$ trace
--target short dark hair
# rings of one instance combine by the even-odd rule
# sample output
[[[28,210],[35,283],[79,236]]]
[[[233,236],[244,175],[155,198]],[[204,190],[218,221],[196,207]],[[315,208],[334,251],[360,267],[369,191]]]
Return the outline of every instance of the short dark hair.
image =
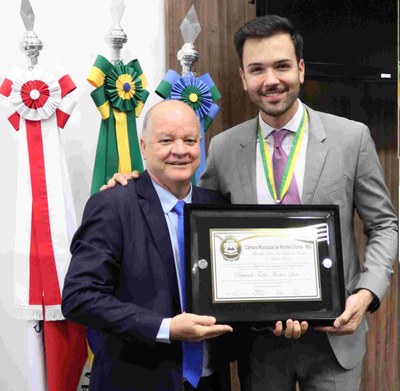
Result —
[[[236,32],[234,39],[236,50],[241,63],[243,62],[243,47],[247,38],[259,38],[270,37],[281,33],[285,33],[289,34],[292,40],[295,50],[297,61],[300,61],[303,57],[303,39],[300,33],[295,28],[291,21],[287,18],[276,15],[265,15],[267,16],[257,17],[246,23]]]

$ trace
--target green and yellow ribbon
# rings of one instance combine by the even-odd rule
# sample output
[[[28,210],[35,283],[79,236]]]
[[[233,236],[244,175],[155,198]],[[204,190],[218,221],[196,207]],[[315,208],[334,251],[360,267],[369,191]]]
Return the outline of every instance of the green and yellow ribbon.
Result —
[[[271,156],[266,141],[263,137],[259,125],[258,126],[258,138],[265,176],[270,193],[275,202],[279,203],[285,196],[289,188],[294,172],[295,165],[297,160],[307,123],[308,117],[307,112],[303,106],[303,114],[290,151],[280,185],[280,200],[278,200],[275,184]]]
[[[121,62],[115,65],[99,54],[86,80],[96,88],[91,95],[101,115],[102,119],[97,146],[91,190],[91,194],[97,192],[101,186],[107,182],[115,172],[130,172],[134,170],[143,171],[143,164],[140,152],[136,122],[141,112],[149,94],[146,89],[147,83],[138,60],[133,60],[125,65]]]

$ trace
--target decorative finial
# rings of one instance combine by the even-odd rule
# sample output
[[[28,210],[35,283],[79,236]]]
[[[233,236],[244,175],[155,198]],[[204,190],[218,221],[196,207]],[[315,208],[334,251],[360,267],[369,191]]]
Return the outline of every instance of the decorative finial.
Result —
[[[195,9],[193,4],[183,21],[180,27],[184,41],[185,42],[181,49],[177,52],[177,58],[180,62],[182,67],[182,76],[185,76],[189,72],[190,72],[193,65],[198,59],[198,53],[194,46],[194,43],[201,30],[201,29],[197,15]]]
[[[120,55],[121,50],[123,46],[127,41],[127,35],[123,30],[120,24],[125,9],[125,5],[124,0],[113,0],[110,9],[112,17],[113,26],[106,35],[105,40],[110,45],[112,52],[112,57],[111,61],[115,65],[121,62]]]
[[[24,39],[21,44],[21,48],[26,54],[28,58],[29,64],[29,69],[32,70],[38,63],[38,58],[40,50],[44,47],[42,41],[38,38],[36,34],[33,30],[34,26],[35,16],[29,0],[21,0],[21,5],[20,14],[26,29],[26,32],[24,36]]]

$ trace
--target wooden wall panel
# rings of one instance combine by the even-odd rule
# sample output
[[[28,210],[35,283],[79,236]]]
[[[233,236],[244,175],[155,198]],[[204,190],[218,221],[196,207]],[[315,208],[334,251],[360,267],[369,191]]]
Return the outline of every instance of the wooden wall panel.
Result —
[[[167,57],[167,67],[180,73],[181,67],[176,58],[177,51],[181,48],[183,41],[179,26],[192,4],[194,4],[202,29],[194,45],[199,53],[199,60],[192,69],[199,75],[208,72],[221,92],[222,98],[217,102],[222,109],[206,134],[206,146],[212,136],[230,127],[256,115],[257,111],[251,103],[243,90],[238,71],[239,65],[233,43],[233,35],[241,25],[255,16],[255,7],[246,0],[165,0],[166,7]],[[372,135],[377,145],[379,156],[385,175],[385,179],[391,194],[393,203],[397,211],[398,199],[399,169],[397,154],[396,110],[397,90],[392,93],[392,86],[379,85],[375,87],[351,82],[333,83],[313,81],[309,80],[304,84],[302,100],[314,108],[362,121],[370,126]],[[396,261],[394,276],[386,297],[378,312],[368,316],[370,328],[368,336],[368,350],[364,361],[361,391],[397,391],[398,387],[397,369],[398,355],[398,269]],[[362,256],[365,241],[360,220],[355,217],[357,243]],[[236,369],[236,365],[232,365],[232,375],[234,380],[233,391],[239,391]],[[362,98],[353,99],[354,95]]]

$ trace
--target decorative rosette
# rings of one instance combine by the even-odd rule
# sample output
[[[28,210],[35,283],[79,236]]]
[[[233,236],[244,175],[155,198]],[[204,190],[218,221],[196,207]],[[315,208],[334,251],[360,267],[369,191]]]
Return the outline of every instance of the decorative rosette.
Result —
[[[199,119],[201,123],[203,130],[206,131],[218,113],[220,109],[214,102],[222,96],[208,73],[196,78],[191,71],[183,77],[173,70],[169,70],[162,81],[156,89],[156,93],[165,99],[173,99],[180,100],[192,107]]]
[[[56,111],[60,104],[62,96],[61,88],[57,80],[51,75],[38,70],[36,70],[30,73],[26,73],[21,77],[14,80],[11,89],[10,99],[16,111],[22,118],[35,121],[38,121],[46,119],[52,116]]]
[[[146,90],[147,82],[138,60],[133,60],[125,65],[121,63],[117,65],[114,65],[101,55],[98,55],[94,65],[91,70],[88,79],[89,83],[97,89],[90,93],[104,120],[109,118],[109,106],[124,112],[135,111],[136,117],[139,117],[141,111],[149,95],[148,91]]]
[[[186,77],[179,79],[174,85],[171,90],[171,99],[181,100],[193,108],[199,118],[204,118],[208,112],[213,102],[209,87],[200,79],[196,78],[191,74]]]
[[[108,73],[105,78],[105,90],[111,104],[111,105],[119,110],[124,112],[134,110],[143,100],[143,93],[144,89],[143,82],[134,68],[124,65],[115,65]]]

